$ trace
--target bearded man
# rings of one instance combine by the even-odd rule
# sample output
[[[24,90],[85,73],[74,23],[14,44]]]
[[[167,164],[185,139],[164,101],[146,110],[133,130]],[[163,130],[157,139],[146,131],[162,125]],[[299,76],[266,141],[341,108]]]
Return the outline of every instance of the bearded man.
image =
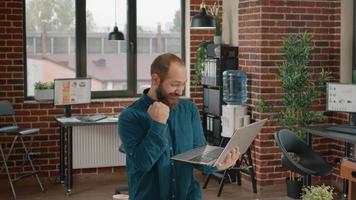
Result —
[[[193,169],[196,168],[206,173],[210,173],[217,170],[223,170],[234,165],[240,154],[238,148],[233,149],[226,157],[225,161],[217,165],[217,168],[174,161],[170,159],[173,156],[198,147],[206,145],[206,141],[204,135],[198,109],[192,101],[179,98],[183,93],[187,79],[187,71],[184,63],[178,56],[168,53],[159,56],[154,60],[151,66],[151,87],[145,90],[140,98],[122,112],[119,117],[119,135],[123,143],[126,154],[126,167],[128,179],[129,198],[137,200],[165,200],[169,199],[190,200],[198,200],[202,198],[199,182],[193,177]]]

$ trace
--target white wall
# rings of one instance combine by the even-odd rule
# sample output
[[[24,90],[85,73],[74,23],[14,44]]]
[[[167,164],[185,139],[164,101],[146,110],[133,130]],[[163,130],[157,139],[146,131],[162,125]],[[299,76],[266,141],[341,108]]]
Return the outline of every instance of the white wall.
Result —
[[[185,90],[185,96],[189,98],[190,96],[190,0],[186,0],[185,5],[185,48],[186,64],[185,62],[187,69],[187,82]]]
[[[352,81],[352,47],[353,25],[353,1],[349,0],[342,0],[341,3],[341,28],[340,59],[340,82],[345,83],[351,83]]]
[[[238,6],[239,0],[223,0],[223,5],[222,34],[222,40],[224,44],[229,44],[233,46],[238,46]]]

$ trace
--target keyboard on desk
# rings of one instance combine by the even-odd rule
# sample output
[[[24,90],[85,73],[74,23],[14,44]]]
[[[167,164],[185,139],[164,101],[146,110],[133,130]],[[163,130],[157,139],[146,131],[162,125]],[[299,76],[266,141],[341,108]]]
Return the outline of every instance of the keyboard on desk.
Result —
[[[86,122],[94,122],[107,118],[105,115],[94,115],[90,116],[77,116],[76,118],[81,121]]]
[[[326,128],[328,131],[332,131],[344,133],[349,134],[356,135],[356,126],[333,126]]]
[[[213,160],[218,158],[222,152],[224,150],[222,149],[215,149],[213,150],[208,152],[201,155],[199,155],[190,159],[190,161],[194,161],[199,162],[207,163]]]

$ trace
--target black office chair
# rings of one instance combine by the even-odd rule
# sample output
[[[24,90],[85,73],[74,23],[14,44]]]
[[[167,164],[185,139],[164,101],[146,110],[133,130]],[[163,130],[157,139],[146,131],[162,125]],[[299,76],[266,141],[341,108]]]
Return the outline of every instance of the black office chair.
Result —
[[[282,152],[282,156],[281,160],[283,166],[293,172],[303,175],[307,175],[322,176],[328,174],[332,170],[332,166],[317,154],[306,144],[301,140],[290,130],[286,129],[282,129],[274,134],[275,139]],[[299,159],[293,159],[290,153],[294,153]]]
[[[8,177],[14,198],[16,199],[16,194],[14,186],[14,182],[15,182],[25,177],[30,176],[35,176],[40,187],[42,192],[44,189],[40,179],[38,175],[39,171],[36,170],[33,164],[32,159],[33,156],[38,155],[38,153],[31,152],[25,145],[23,137],[26,136],[32,136],[30,142],[30,148],[33,140],[33,134],[39,132],[39,128],[21,128],[16,125],[15,112],[10,102],[8,101],[0,101],[0,116],[12,118],[12,125],[6,126],[0,128],[0,135],[13,135],[14,137],[9,150],[5,156],[3,149],[4,146],[0,145],[0,155],[2,158],[2,163],[3,161],[0,171],[1,173],[4,168]],[[7,162],[11,154],[18,139],[19,139],[23,148],[25,152],[24,159],[30,164],[32,171],[27,173],[23,173],[23,174],[14,178],[11,178],[8,168]]]
[[[117,188],[116,186],[115,193],[116,194],[122,194],[122,192],[128,192],[128,186],[118,186]],[[122,144],[119,146],[119,152],[123,153],[124,154],[126,153],[124,148]]]

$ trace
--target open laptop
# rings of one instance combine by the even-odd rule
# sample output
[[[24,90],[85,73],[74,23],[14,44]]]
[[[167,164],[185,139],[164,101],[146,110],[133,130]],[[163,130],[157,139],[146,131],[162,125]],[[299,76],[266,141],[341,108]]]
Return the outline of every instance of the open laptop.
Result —
[[[250,146],[254,139],[260,131],[267,120],[268,119],[264,119],[251,124],[249,125],[235,130],[234,134],[231,137],[225,148],[221,147],[207,145],[190,150],[181,154],[176,155],[170,158],[179,161],[197,164],[201,164],[215,167],[219,163],[224,162],[226,155],[234,148],[239,146],[240,154],[241,155],[246,152],[249,146]]]

